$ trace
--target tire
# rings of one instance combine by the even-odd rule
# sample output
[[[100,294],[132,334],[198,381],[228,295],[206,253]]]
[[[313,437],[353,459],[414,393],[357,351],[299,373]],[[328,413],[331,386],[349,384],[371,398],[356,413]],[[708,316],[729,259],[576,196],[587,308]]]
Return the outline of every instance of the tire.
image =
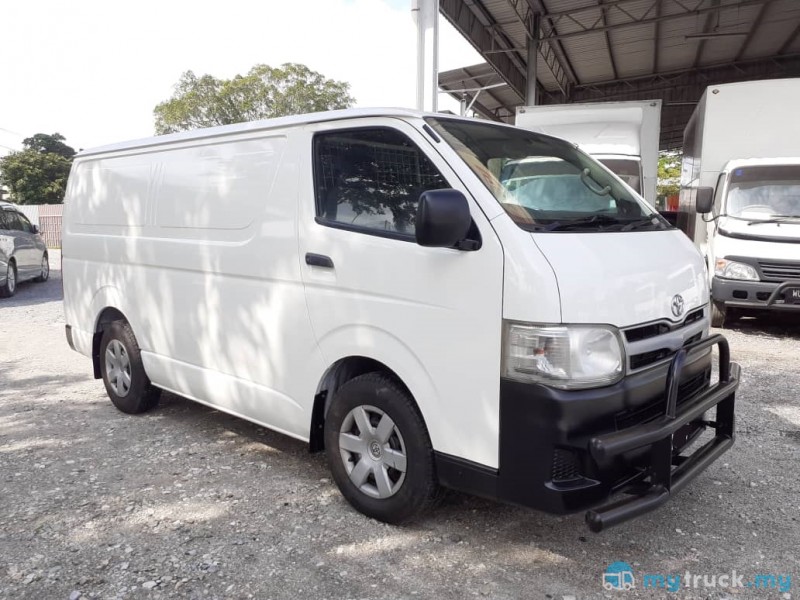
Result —
[[[712,300],[711,305],[711,323],[712,327],[723,328],[725,324],[726,318],[726,309],[723,303],[720,303]]]
[[[0,297],[6,298],[11,297],[16,293],[17,285],[17,273],[15,263],[11,260],[7,264],[6,283],[0,286]]]
[[[45,252],[43,256],[41,267],[41,274],[33,280],[40,283],[46,282],[49,278],[50,271],[49,266],[49,258],[47,253]]]
[[[373,372],[358,376],[347,382],[336,392],[326,417],[324,432],[326,453],[333,478],[343,495],[356,510],[370,517],[386,523],[397,524],[409,521],[421,515],[433,506],[439,498],[439,488],[435,471],[433,450],[425,424],[412,398],[401,386],[382,373]],[[364,422],[369,419],[369,433],[363,434],[357,422]]]
[[[161,391],[152,385],[144,370],[139,348],[130,325],[123,321],[115,321],[104,330],[100,346],[100,361],[102,378],[108,395],[115,407],[124,413],[137,414],[150,410],[157,404]]]

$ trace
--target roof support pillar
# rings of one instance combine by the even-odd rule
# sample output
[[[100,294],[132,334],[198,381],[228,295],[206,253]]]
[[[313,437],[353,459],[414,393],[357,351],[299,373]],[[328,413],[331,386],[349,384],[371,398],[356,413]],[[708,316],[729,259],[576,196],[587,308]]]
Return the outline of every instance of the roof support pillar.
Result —
[[[540,22],[540,18],[538,14],[534,13],[531,20],[531,29],[530,34],[527,39],[527,56],[526,75],[525,102],[527,106],[532,106],[538,104],[537,89],[537,63],[539,40]]]
[[[417,109],[432,112],[436,112],[438,108],[438,28],[439,0],[412,0],[412,15],[417,27],[417,50],[416,99]]]

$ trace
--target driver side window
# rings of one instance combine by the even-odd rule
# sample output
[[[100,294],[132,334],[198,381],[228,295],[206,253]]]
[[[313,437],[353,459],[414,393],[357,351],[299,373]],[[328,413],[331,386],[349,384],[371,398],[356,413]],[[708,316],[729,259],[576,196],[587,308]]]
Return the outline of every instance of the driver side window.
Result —
[[[321,223],[392,237],[413,238],[415,231],[415,217],[420,194],[425,191],[450,187],[435,166],[409,138],[397,130],[385,127],[342,130],[317,134],[314,139],[314,170],[317,216]]]

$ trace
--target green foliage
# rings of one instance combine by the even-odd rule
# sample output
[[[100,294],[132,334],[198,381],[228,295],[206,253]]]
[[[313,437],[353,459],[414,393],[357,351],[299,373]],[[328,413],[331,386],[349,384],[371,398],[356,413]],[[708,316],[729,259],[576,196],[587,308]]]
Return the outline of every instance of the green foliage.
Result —
[[[170,99],[157,105],[154,110],[156,134],[163,134],[200,128],[305,113],[347,108],[353,104],[354,100],[349,93],[350,84],[329,79],[301,64],[287,63],[277,69],[263,64],[254,66],[245,76],[237,75],[231,79],[218,79],[210,75],[197,76],[191,71],[185,72],[176,85],[174,94]]]
[[[659,155],[657,178],[657,195],[669,196],[680,193],[680,183],[682,152],[678,151],[662,151]]]
[[[50,135],[38,133],[31,137],[23,140],[23,147],[30,150],[34,150],[40,153],[54,153],[68,159],[72,159],[76,153],[74,149],[64,143],[65,137],[58,133]]]
[[[62,142],[66,139],[58,133],[50,135],[40,133],[23,140],[23,150],[11,153],[0,159],[0,183],[8,187],[13,201],[20,204],[50,204],[63,202],[68,177],[75,150]]]

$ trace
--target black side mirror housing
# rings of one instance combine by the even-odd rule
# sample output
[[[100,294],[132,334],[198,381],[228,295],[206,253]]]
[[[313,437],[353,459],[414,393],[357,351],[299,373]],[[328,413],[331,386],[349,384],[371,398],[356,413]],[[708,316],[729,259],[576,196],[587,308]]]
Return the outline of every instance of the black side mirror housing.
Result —
[[[714,188],[710,187],[697,187],[695,200],[696,208],[696,212],[702,214],[706,214],[711,212],[713,208],[713,204]]]
[[[471,217],[468,201],[461,191],[450,189],[439,189],[423,192],[420,196],[416,214],[416,241],[419,245],[429,247],[453,247],[466,238],[471,227]]]
[[[40,232],[38,225],[34,224],[32,226],[32,230],[34,234],[39,234]]]

